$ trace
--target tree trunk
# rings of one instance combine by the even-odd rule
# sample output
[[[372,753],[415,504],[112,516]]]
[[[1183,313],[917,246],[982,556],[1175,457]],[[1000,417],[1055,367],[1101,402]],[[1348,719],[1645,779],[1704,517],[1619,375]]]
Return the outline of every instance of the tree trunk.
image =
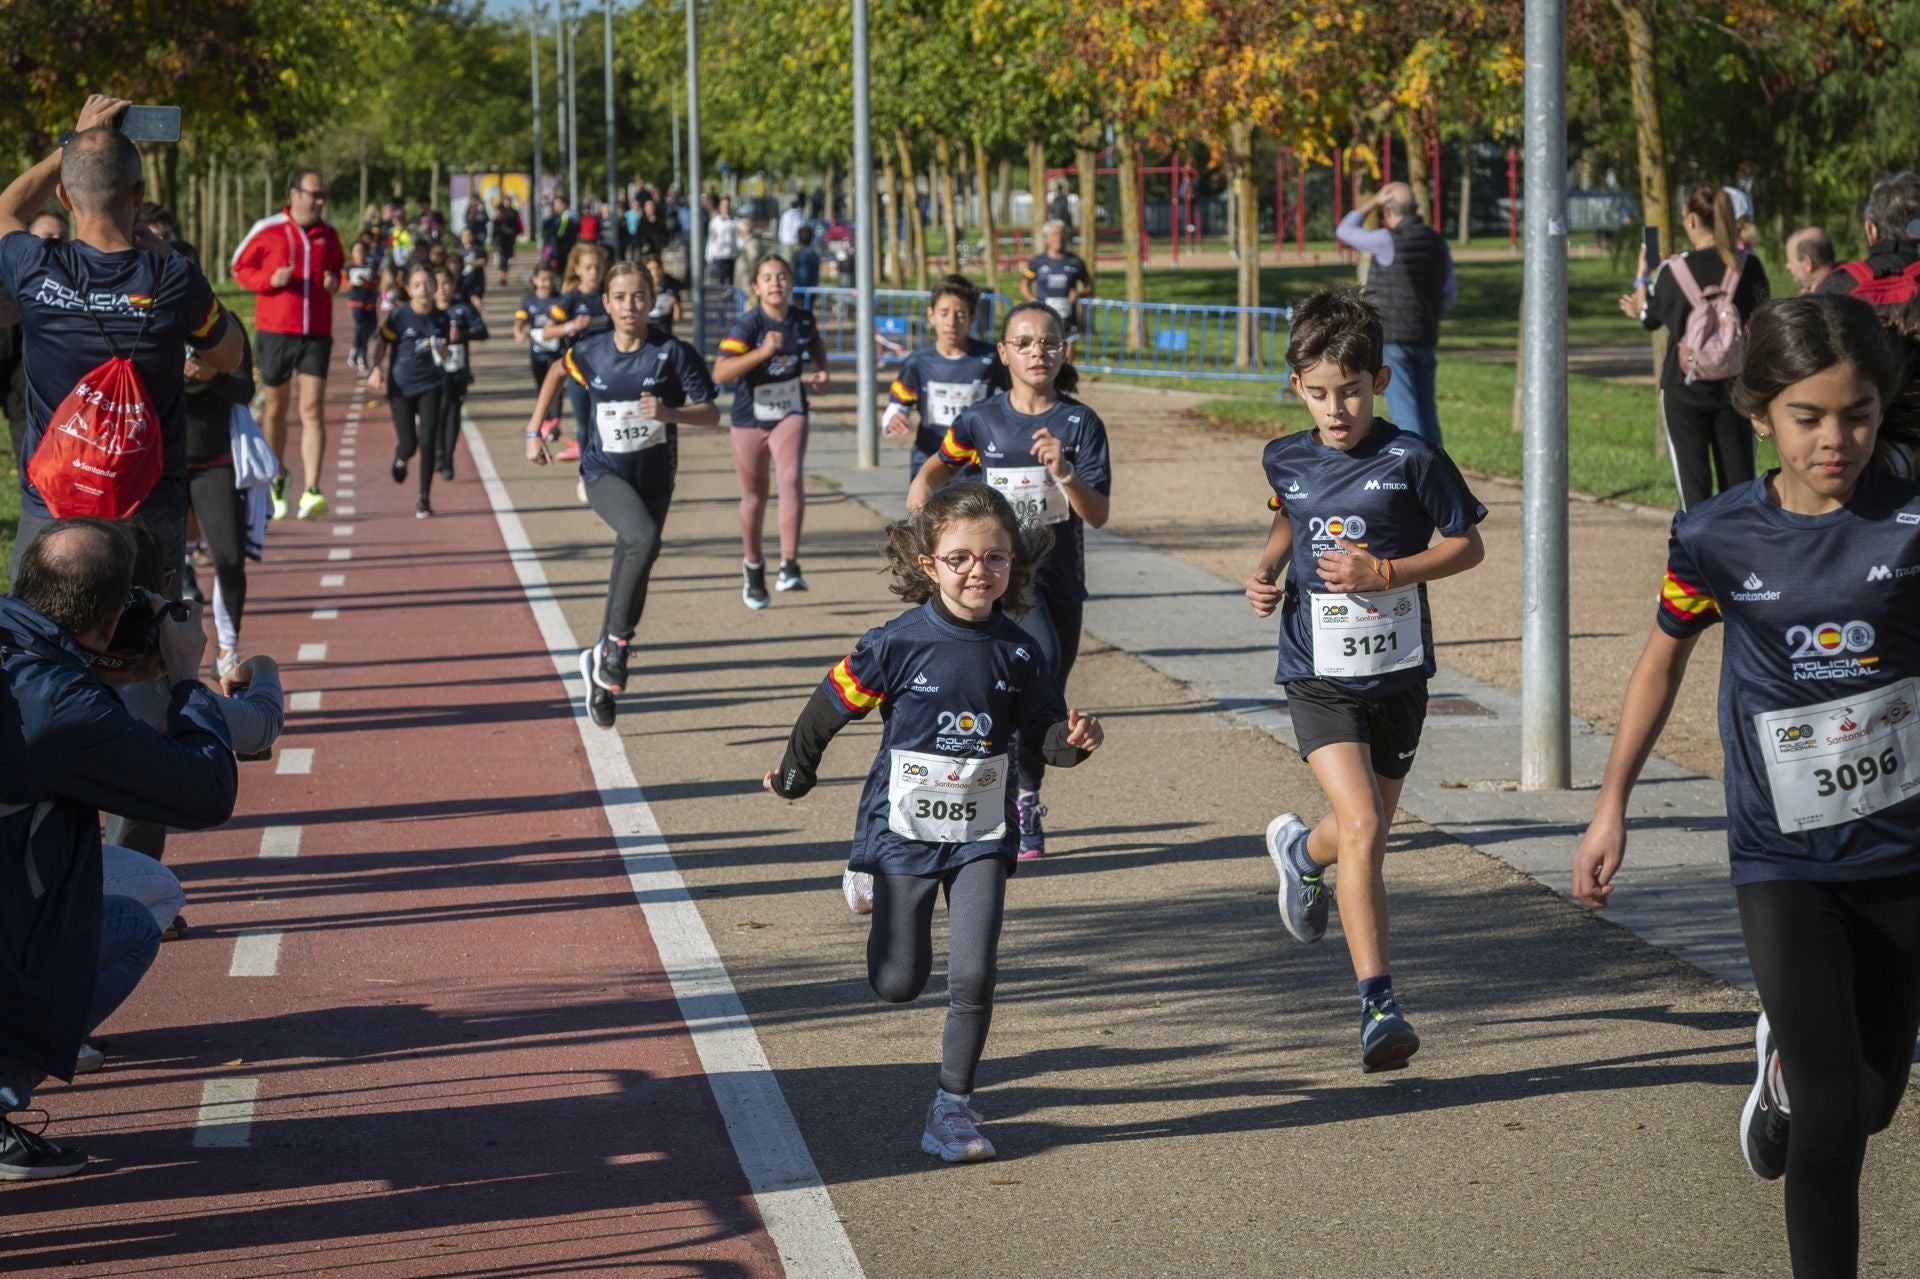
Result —
[[[211,241],[200,246],[203,272],[210,281],[224,279],[223,267],[228,255],[231,206],[229,196],[229,185],[224,179],[222,168],[216,160],[210,167],[208,201],[213,212]]]
[[[837,200],[838,171],[837,164],[830,162],[827,167],[821,190],[825,198],[822,212],[827,221],[832,221]],[[810,204],[807,212],[811,213]]]
[[[893,163],[882,147],[880,184],[877,194],[881,206],[876,212],[876,220],[882,224],[883,234],[880,244],[879,270],[888,287],[899,288],[897,241],[899,232],[898,201]]]
[[[1428,174],[1429,156],[1416,120],[1408,113],[1402,113],[1400,130],[1404,145],[1406,168],[1405,180],[1411,188],[1417,213],[1423,220],[1432,208],[1432,181],[1437,180],[1438,174]]]
[[[1031,197],[1030,226],[1032,241],[1029,252],[1038,252],[1044,241],[1043,230],[1046,219],[1046,153],[1044,143],[1037,137],[1030,137],[1028,144],[1028,183]]]
[[[997,220],[1001,223],[1011,223],[1011,192],[1013,181],[1014,165],[1012,159],[1003,156],[998,162],[998,206],[996,210]]]
[[[1461,141],[1461,172],[1459,198],[1457,243],[1460,248],[1469,247],[1471,242],[1471,217],[1472,163],[1472,139],[1463,137]]]
[[[1144,286],[1141,235],[1142,219],[1138,143],[1124,128],[1116,132],[1116,141],[1121,231],[1123,247],[1126,298],[1129,303],[1127,323],[1127,345],[1130,350],[1140,350],[1146,345],[1144,330]]]
[[[276,211],[273,195],[273,180],[270,165],[263,167],[262,171],[263,189],[263,217],[272,216]]]
[[[370,202],[370,177],[369,168],[364,154],[359,161],[359,199],[356,211],[356,220],[364,217],[366,208]]]
[[[981,134],[976,131],[972,137],[974,164],[980,199],[980,220],[985,250],[985,273],[988,291],[999,292],[997,229],[995,218],[995,198],[997,193],[991,189],[987,154]],[[1006,167],[1003,161],[1002,173]]]
[[[918,177],[913,160],[912,152],[904,132],[896,129],[894,137],[900,161],[903,196],[900,213],[906,218],[912,249],[916,290],[927,290],[928,266],[925,228],[918,201]]]
[[[1071,243],[1085,261],[1088,275],[1098,282],[1098,196],[1099,192],[1098,151],[1091,146],[1077,146],[1075,153],[1076,178],[1080,207]]]
[[[1625,28],[1639,166],[1643,224],[1658,229],[1662,248],[1670,252],[1674,246],[1670,217],[1671,204],[1666,165],[1664,134],[1659,100],[1652,0],[1612,0]],[[1668,444],[1656,410],[1654,447],[1655,457],[1665,456]],[[1656,377],[1664,351],[1664,331],[1657,331],[1651,343]]]
[[[1258,196],[1254,169],[1255,135],[1252,125],[1243,119],[1229,124],[1228,143],[1229,172],[1236,220],[1231,232],[1240,245],[1237,269],[1237,304],[1242,310],[1236,323],[1235,366],[1242,369],[1256,366],[1260,360],[1258,327],[1251,311],[1259,306],[1259,263]]]
[[[437,158],[432,162],[428,202],[428,208],[438,210],[441,176],[441,166]]]
[[[944,211],[943,229],[946,237],[949,271],[958,272],[964,269],[959,249],[959,220],[955,206],[955,188],[952,151],[945,133],[941,133],[935,138],[940,184],[940,202]]]

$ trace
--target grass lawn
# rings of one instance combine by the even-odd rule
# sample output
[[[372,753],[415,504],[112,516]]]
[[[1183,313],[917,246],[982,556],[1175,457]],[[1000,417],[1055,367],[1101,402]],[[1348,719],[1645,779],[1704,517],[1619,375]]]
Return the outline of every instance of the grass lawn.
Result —
[[[257,295],[235,283],[229,282],[213,286],[216,296],[227,309],[245,323],[250,334],[253,328]]]

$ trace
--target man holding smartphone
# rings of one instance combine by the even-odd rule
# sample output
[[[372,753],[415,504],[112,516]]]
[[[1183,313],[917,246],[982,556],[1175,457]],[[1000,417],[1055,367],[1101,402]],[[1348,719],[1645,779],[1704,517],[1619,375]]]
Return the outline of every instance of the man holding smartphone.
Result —
[[[319,486],[326,442],[324,415],[325,392],[332,347],[333,296],[338,290],[346,256],[337,232],[324,218],[328,190],[318,170],[302,169],[293,175],[285,208],[253,224],[232,259],[234,279],[257,295],[255,355],[265,400],[262,431],[282,462],[282,472],[271,487],[274,519],[288,515],[285,451],[289,405],[297,383],[302,427],[301,458],[304,482],[296,514],[302,520],[324,515],[329,505]]]

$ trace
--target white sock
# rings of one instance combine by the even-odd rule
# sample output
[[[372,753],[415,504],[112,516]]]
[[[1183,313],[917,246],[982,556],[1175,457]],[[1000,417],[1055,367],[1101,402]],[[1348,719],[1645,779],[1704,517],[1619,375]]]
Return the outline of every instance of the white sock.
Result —
[[[936,1088],[936,1102],[943,1101],[949,1101],[956,1102],[964,1106],[970,1106],[970,1093],[961,1094],[949,1092],[943,1088]]]

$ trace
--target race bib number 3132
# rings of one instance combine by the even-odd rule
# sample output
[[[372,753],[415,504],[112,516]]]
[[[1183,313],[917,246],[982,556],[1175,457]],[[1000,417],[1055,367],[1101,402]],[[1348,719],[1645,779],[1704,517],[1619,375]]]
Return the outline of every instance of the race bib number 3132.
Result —
[[[1920,749],[1920,715],[1916,711],[1920,681],[1909,679],[1869,693],[1793,709],[1761,712],[1754,716],[1780,830],[1788,834],[1834,826],[1900,803],[1920,790],[1920,771],[1915,768],[1915,752]]]

